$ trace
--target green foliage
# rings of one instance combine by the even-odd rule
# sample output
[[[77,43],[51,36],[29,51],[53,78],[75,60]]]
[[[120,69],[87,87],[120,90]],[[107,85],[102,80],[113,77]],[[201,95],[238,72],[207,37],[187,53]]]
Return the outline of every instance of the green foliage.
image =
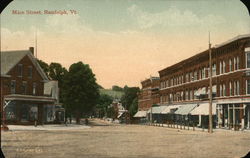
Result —
[[[114,85],[113,87],[112,85],[112,90],[115,91],[121,91],[122,93],[123,89],[123,88],[116,85]]]
[[[134,99],[138,97],[137,96],[140,90],[139,87],[129,87],[125,86],[124,88],[124,92],[125,92],[121,99],[122,104],[127,110],[130,109],[130,105],[131,106]]]
[[[83,113],[84,114],[90,114],[97,103],[99,96],[99,91],[95,76],[89,66],[89,65],[79,62],[71,65],[68,74],[67,72],[64,79],[63,90],[63,98],[66,110],[72,113],[77,117],[81,117]]]
[[[49,73],[48,71],[49,77],[53,80],[57,80],[59,85],[59,87],[61,87],[63,83],[64,77],[65,76],[67,72],[66,68],[62,67],[62,65],[58,63],[51,63],[49,66]]]
[[[41,67],[47,76],[48,77],[49,77],[48,72],[49,74],[49,65],[45,62],[41,60],[37,59],[38,62]]]
[[[105,94],[110,96],[114,99],[121,99],[121,98],[124,94],[124,92],[111,90],[109,89],[100,89],[100,94]]]
[[[129,108],[129,112],[131,116],[134,116],[138,110],[138,98],[135,98],[132,103],[130,107]]]
[[[113,98],[110,96],[105,94],[101,94],[98,100],[98,102],[96,108],[97,112],[99,117],[101,118],[105,116],[107,116],[108,106],[111,106],[109,105],[113,102]]]

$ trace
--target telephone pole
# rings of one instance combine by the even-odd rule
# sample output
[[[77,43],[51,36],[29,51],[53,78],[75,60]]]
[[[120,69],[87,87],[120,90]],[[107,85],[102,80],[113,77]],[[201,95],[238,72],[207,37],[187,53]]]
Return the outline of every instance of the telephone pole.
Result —
[[[210,69],[209,67],[210,72],[208,73],[210,73],[209,80],[210,83],[209,88],[209,128],[208,132],[211,133],[213,132],[213,127],[212,112],[212,53],[211,49],[210,36],[210,31],[209,33],[209,65]]]

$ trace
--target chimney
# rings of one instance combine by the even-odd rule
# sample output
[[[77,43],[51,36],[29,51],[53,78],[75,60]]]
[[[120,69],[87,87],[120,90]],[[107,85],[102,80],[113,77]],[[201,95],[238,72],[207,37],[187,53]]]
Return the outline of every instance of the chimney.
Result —
[[[34,47],[29,47],[29,51],[34,55]]]

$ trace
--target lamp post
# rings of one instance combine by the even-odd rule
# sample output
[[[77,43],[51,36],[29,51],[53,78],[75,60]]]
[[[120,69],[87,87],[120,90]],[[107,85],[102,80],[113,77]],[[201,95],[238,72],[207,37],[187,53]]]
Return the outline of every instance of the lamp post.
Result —
[[[209,128],[208,132],[210,133],[214,132],[213,131],[212,127],[213,128],[212,112],[212,53],[211,49],[210,36],[210,32],[209,34],[209,65],[210,69],[208,70],[210,70],[209,74],[210,72],[209,81],[210,82],[209,89],[210,89],[209,94]]]

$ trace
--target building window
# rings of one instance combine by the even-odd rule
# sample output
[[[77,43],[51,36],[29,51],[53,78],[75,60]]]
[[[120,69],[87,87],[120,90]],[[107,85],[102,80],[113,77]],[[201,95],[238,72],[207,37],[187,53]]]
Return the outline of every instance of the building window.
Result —
[[[233,94],[232,82],[230,80],[229,85],[229,92],[230,94],[228,95],[232,96]]]
[[[239,65],[240,61],[239,62],[239,57],[237,56],[236,60],[237,58],[236,63],[237,61],[236,67],[237,71],[239,69]]]
[[[226,96],[226,87],[224,83],[223,86],[223,96]]]
[[[188,90],[186,90],[185,93],[185,100],[188,100]]]
[[[18,64],[18,76],[21,77],[22,77],[23,73],[23,65],[22,64]]]
[[[239,81],[235,81],[234,84],[234,95],[239,95],[240,88]]]
[[[220,85],[220,96],[223,96],[223,88],[222,87],[224,86]]]
[[[31,78],[32,78],[33,73],[33,69],[32,66],[29,66],[28,69],[28,77]]]
[[[21,86],[21,94],[26,94],[27,90],[27,82],[25,81],[24,80]]]
[[[193,73],[191,71],[189,74],[190,83],[191,82],[194,80],[193,75]]]
[[[32,91],[33,95],[36,95],[36,85],[37,87],[36,83],[33,83],[33,90]]]
[[[240,86],[239,81],[236,81],[237,89],[237,95],[240,95]]]
[[[246,67],[249,68],[250,68],[250,52],[246,52]]]
[[[194,71],[194,80],[197,80],[198,76],[197,71]]]
[[[223,72],[221,73],[225,73],[226,71],[226,65],[224,60],[223,63]]]
[[[201,73],[201,79],[205,78],[205,68],[206,67],[202,68],[202,73],[201,71],[202,75]]]
[[[233,69],[232,59],[229,59],[229,71],[230,73]]]
[[[13,80],[11,82],[11,94],[15,94],[16,92],[16,82],[17,81]]]
[[[216,74],[216,64],[213,64],[212,67],[212,76],[215,76]]]
[[[187,72],[185,78],[186,82],[189,82],[189,74]]]
[[[246,88],[247,86],[246,90],[247,88],[247,94],[250,94],[250,80],[247,80],[246,85],[247,83]]]
[[[193,100],[193,90],[190,90],[189,97],[190,95],[190,100]]]
[[[222,74],[222,69],[223,71],[222,66],[222,62],[220,62],[220,65],[219,74]]]

